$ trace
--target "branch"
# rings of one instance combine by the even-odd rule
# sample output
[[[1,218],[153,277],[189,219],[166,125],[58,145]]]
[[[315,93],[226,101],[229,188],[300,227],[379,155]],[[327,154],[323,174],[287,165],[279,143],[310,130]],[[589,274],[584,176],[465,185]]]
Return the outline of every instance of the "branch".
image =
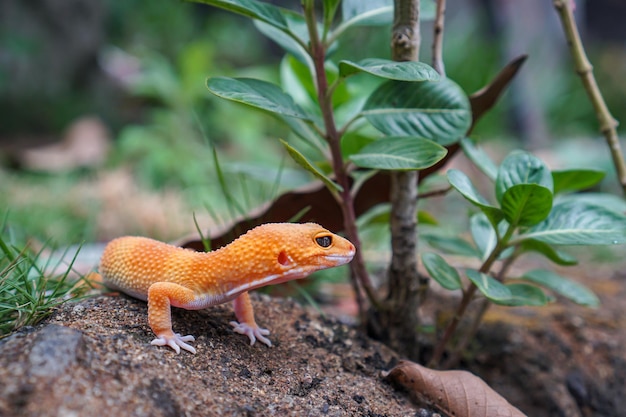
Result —
[[[413,292],[418,286],[418,281],[416,249],[417,243],[416,232],[417,224],[416,220],[418,191],[417,186],[418,175],[416,171],[393,171],[389,174],[391,179],[390,196],[391,207],[390,220],[392,256],[388,273],[388,307],[397,311],[399,305],[409,305],[409,299],[415,298]],[[396,61],[418,61],[420,41],[419,16],[419,0],[394,0],[394,19],[391,40],[392,58]],[[418,314],[412,311],[408,314]]]
[[[418,61],[420,41],[419,14],[419,0],[394,0],[394,19],[392,31],[392,40],[391,42],[392,56],[393,61]]]
[[[620,146],[616,129],[618,122],[611,115],[609,110],[600,91],[593,73],[593,68],[586,55],[574,17],[572,7],[571,0],[554,0],[553,4],[559,15],[574,62],[575,70],[580,77],[589,98],[595,110],[602,134],[604,135],[610,150],[617,173],[618,179],[623,189],[624,194],[626,194],[626,167]]]
[[[446,0],[437,0],[437,4],[436,15],[434,25],[434,32],[432,48],[432,66],[440,75],[445,76],[445,68],[442,55],[443,44],[444,22],[446,4]]]

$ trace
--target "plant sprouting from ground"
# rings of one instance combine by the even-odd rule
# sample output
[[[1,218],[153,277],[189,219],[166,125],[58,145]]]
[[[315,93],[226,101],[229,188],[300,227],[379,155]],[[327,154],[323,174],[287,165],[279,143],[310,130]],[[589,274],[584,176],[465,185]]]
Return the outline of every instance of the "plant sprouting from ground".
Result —
[[[561,266],[576,265],[576,259],[556,248],[560,246],[583,245],[612,245],[626,242],[626,220],[623,213],[597,205],[570,193],[591,187],[603,179],[604,172],[592,170],[573,170],[551,171],[541,160],[526,152],[515,151],[508,155],[498,167],[468,140],[463,140],[464,149],[494,184],[495,204],[489,201],[479,193],[467,176],[460,171],[452,169],[447,172],[448,181],[462,196],[479,210],[468,219],[473,245],[459,238],[452,239],[445,244],[440,240],[438,245],[447,247],[449,252],[457,252],[453,248],[463,248],[464,254],[472,253],[481,263],[479,269],[465,268],[466,284],[461,279],[461,274],[436,253],[422,253],[422,260],[431,277],[446,289],[462,291],[463,296],[435,349],[431,362],[433,366],[439,363],[470,303],[480,294],[482,299],[463,336],[458,341],[446,363],[453,365],[474,334],[485,312],[492,303],[509,306],[540,306],[549,303],[550,297],[543,291],[546,289],[582,305],[597,306],[599,301],[590,290],[549,270],[538,269],[526,272],[520,276],[510,276],[511,267],[523,254],[536,253]]]
[[[348,238],[359,248],[360,242],[354,209],[354,198],[363,182],[379,171],[407,171],[424,169],[440,161],[447,154],[444,146],[453,143],[467,131],[471,121],[469,103],[463,91],[451,80],[443,78],[429,66],[419,62],[395,62],[387,59],[373,58],[357,61],[346,60],[334,61],[330,53],[345,32],[356,25],[390,23],[394,7],[387,1],[362,2],[358,1],[325,1],[319,21],[314,0],[303,1],[302,14],[257,1],[223,1],[201,0],[206,3],[251,17],[259,30],[283,47],[287,53],[281,64],[282,78],[290,80],[287,93],[279,86],[262,80],[243,78],[210,77],[207,83],[209,90],[220,97],[243,103],[270,113],[290,126],[297,138],[282,142],[290,156],[300,165],[324,183],[341,208],[344,230]],[[382,303],[371,284],[361,251],[351,265],[354,286],[361,309],[365,311],[360,295],[364,291],[372,305],[383,309]],[[364,83],[353,84],[352,79],[360,74],[361,78],[370,77],[370,87],[362,88]],[[341,3],[341,20],[335,16]],[[394,306],[385,306],[387,310],[395,311]]]
[[[287,124],[295,135],[281,142],[292,159],[323,183],[341,209],[344,232],[357,248],[361,248],[355,209],[355,199],[363,183],[383,172],[418,171],[433,167],[461,146],[495,182],[496,203],[491,203],[479,194],[467,176],[455,169],[448,172],[449,183],[480,210],[469,219],[475,244],[471,249],[482,262],[481,268],[466,270],[466,285],[458,272],[437,254],[424,254],[423,261],[432,277],[445,287],[463,291],[461,303],[436,346],[432,364],[438,366],[470,302],[479,296],[485,301],[466,337],[471,336],[490,302],[512,306],[545,304],[548,300],[540,285],[584,304],[596,304],[596,299],[571,281],[546,271],[531,271],[512,283],[505,281],[512,263],[526,252],[538,252],[558,263],[572,263],[571,259],[554,249],[555,245],[606,244],[625,243],[626,227],[623,215],[572,197],[559,197],[560,193],[589,187],[601,177],[600,173],[577,171],[552,172],[538,159],[525,152],[512,153],[498,168],[464,138],[482,111],[471,108],[468,98],[459,86],[427,65],[419,62],[397,62],[377,57],[356,61],[345,59],[336,60],[332,53],[346,31],[357,25],[390,24],[394,9],[391,1],[329,0],[319,1],[303,0],[301,12],[280,8],[257,0],[195,0],[250,17],[261,32],[281,46],[287,52],[280,65],[282,86],[258,79],[211,76],[206,83],[210,91],[220,97],[245,104],[270,114]],[[383,299],[372,285],[366,269],[362,251],[358,250],[351,265],[352,281],[361,313],[365,311],[364,293],[375,311],[398,315],[388,323],[414,323],[397,304],[401,297]],[[417,357],[417,326],[412,324],[400,333],[412,335],[401,342],[405,346],[393,346],[411,357]],[[433,17],[434,2],[423,0],[421,18]],[[387,292],[407,290],[404,283],[393,282]],[[452,361],[466,342],[462,340],[452,352]],[[443,67],[440,54],[435,54],[438,69]],[[368,77],[370,84],[354,82]],[[435,27],[443,27],[442,17]]]

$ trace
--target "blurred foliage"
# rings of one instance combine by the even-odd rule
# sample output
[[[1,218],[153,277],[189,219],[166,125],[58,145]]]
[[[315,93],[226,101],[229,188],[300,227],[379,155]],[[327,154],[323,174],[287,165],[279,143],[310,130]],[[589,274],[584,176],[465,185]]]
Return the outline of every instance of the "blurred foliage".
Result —
[[[78,173],[63,175],[52,176],[33,174],[19,174],[11,173],[0,170],[0,207],[8,212],[8,217],[13,224],[27,236],[36,237],[43,241],[53,238],[57,243],[62,244],[95,240],[95,221],[99,207],[99,202],[83,194],[76,187],[80,180]]]
[[[279,58],[278,47],[259,34],[256,28],[243,18],[200,5],[168,1],[142,2],[135,0],[120,2],[109,0],[104,3],[104,12],[102,49],[116,47],[138,58],[142,66],[152,67],[161,59],[184,85],[169,84],[185,90],[181,93],[207,98],[202,82],[207,75],[218,73],[222,74],[242,76],[242,72],[273,71],[268,64],[275,64]],[[93,75],[83,74],[83,80],[67,80],[64,91],[49,97],[45,92],[30,93],[8,102],[0,100],[0,106],[7,117],[2,125],[2,131],[59,131],[74,118],[87,112],[96,112],[104,115],[116,130],[129,122],[142,122],[148,117],[141,102],[139,113],[115,87],[93,79]],[[500,55],[502,37],[486,34],[484,16],[476,13],[478,19],[450,18],[446,26],[445,54],[447,71],[468,93],[477,90],[498,70],[504,60]],[[548,72],[535,82],[539,86],[534,93],[540,95],[550,130],[555,136],[597,133],[596,122],[585,101],[582,86],[569,65],[568,56],[556,73]],[[624,50],[617,45],[590,43],[591,58],[602,89],[617,120],[626,120],[626,108],[623,104],[624,88],[619,75],[626,64]],[[388,27],[353,29],[345,36],[336,53],[354,60],[368,56],[389,57]],[[505,104],[480,122],[475,133],[479,137],[490,138],[509,134]],[[37,55],[42,46],[36,39],[25,39],[0,30],[0,48],[28,57]],[[238,115],[244,125],[260,126],[267,123],[254,117],[253,111]],[[425,33],[422,58],[429,60],[429,33]],[[0,72],[0,92],[6,87],[8,80]],[[97,61],[90,71],[98,70],[103,63]],[[217,122],[217,133],[225,134]],[[103,55],[101,50],[96,59],[101,62]]]
[[[203,208],[208,204],[215,204],[217,211],[225,211],[220,188],[216,183],[212,152],[216,148],[229,185],[243,204],[253,205],[270,197],[285,154],[276,138],[299,144],[287,128],[272,118],[211,96],[205,86],[206,76],[217,75],[260,78],[278,83],[279,47],[260,34],[248,19],[200,5],[170,1],[149,2],[108,0],[104,2],[103,40],[91,70],[101,70],[107,51],[119,50],[128,58],[137,62],[139,67],[123,85],[100,79],[67,80],[64,91],[52,96],[29,94],[9,102],[0,100],[0,111],[3,115],[0,132],[9,136],[16,132],[57,134],[75,118],[88,113],[101,114],[115,133],[116,147],[107,167],[130,166],[141,183],[155,189],[170,186],[181,188],[194,208]],[[89,225],[98,207],[98,202],[71,203],[69,197],[79,177],[78,173],[57,177],[0,172],[0,208],[11,207],[11,218],[17,223],[26,224],[40,236],[57,236],[64,231],[69,240],[79,237],[95,239]],[[481,88],[499,69],[503,61],[499,53],[502,39],[485,34],[483,17],[474,20],[458,15],[446,23],[445,53],[447,73],[469,93]],[[550,133],[560,137],[571,135],[597,135],[597,124],[582,87],[566,59],[558,73],[547,73],[535,81],[543,101]],[[613,113],[618,120],[626,121],[625,88],[621,75],[626,64],[623,48],[613,45],[590,43],[589,50],[601,88]],[[354,60],[373,56],[389,58],[389,27],[361,27],[349,30],[333,53]],[[503,105],[496,106],[476,127],[473,135],[481,139],[511,137],[507,111],[511,98],[506,94]],[[40,47],[35,40],[16,37],[0,27],[0,49],[14,51],[27,57],[36,55]],[[282,188],[300,185],[308,179],[287,162],[282,175]],[[29,190],[33,196],[41,189],[62,196],[51,203],[15,193],[15,189]],[[348,88],[373,89],[378,81],[373,77],[355,77]],[[426,33],[421,53],[425,62],[429,60],[430,34]],[[258,194],[246,203],[242,194],[250,190]],[[9,81],[0,70],[0,93]],[[292,83],[284,79],[280,82],[291,92]],[[314,151],[306,157],[319,161]]]

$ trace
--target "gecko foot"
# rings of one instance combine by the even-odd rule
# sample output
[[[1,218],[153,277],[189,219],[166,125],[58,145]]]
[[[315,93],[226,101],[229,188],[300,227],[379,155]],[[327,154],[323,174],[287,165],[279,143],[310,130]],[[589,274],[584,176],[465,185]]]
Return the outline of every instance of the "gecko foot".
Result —
[[[162,346],[166,345],[170,347],[178,354],[180,353],[180,348],[184,349],[194,354],[196,353],[196,349],[192,346],[184,342],[194,341],[195,339],[192,335],[182,336],[178,333],[171,335],[163,335],[158,337],[151,342],[151,345]]]
[[[269,335],[270,331],[267,329],[261,328],[256,325],[252,326],[246,323],[239,323],[235,321],[231,321],[229,325],[233,326],[235,332],[245,335],[249,337],[251,347],[255,343],[257,339],[261,342],[271,347],[272,345],[271,341],[263,336]]]

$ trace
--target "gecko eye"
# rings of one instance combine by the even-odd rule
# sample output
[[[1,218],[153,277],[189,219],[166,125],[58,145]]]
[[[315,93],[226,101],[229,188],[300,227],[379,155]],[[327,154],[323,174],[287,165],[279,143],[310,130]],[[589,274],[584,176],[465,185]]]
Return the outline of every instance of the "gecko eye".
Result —
[[[324,248],[327,248],[331,246],[332,242],[332,237],[330,236],[322,236],[315,238],[315,239],[318,245]]]

